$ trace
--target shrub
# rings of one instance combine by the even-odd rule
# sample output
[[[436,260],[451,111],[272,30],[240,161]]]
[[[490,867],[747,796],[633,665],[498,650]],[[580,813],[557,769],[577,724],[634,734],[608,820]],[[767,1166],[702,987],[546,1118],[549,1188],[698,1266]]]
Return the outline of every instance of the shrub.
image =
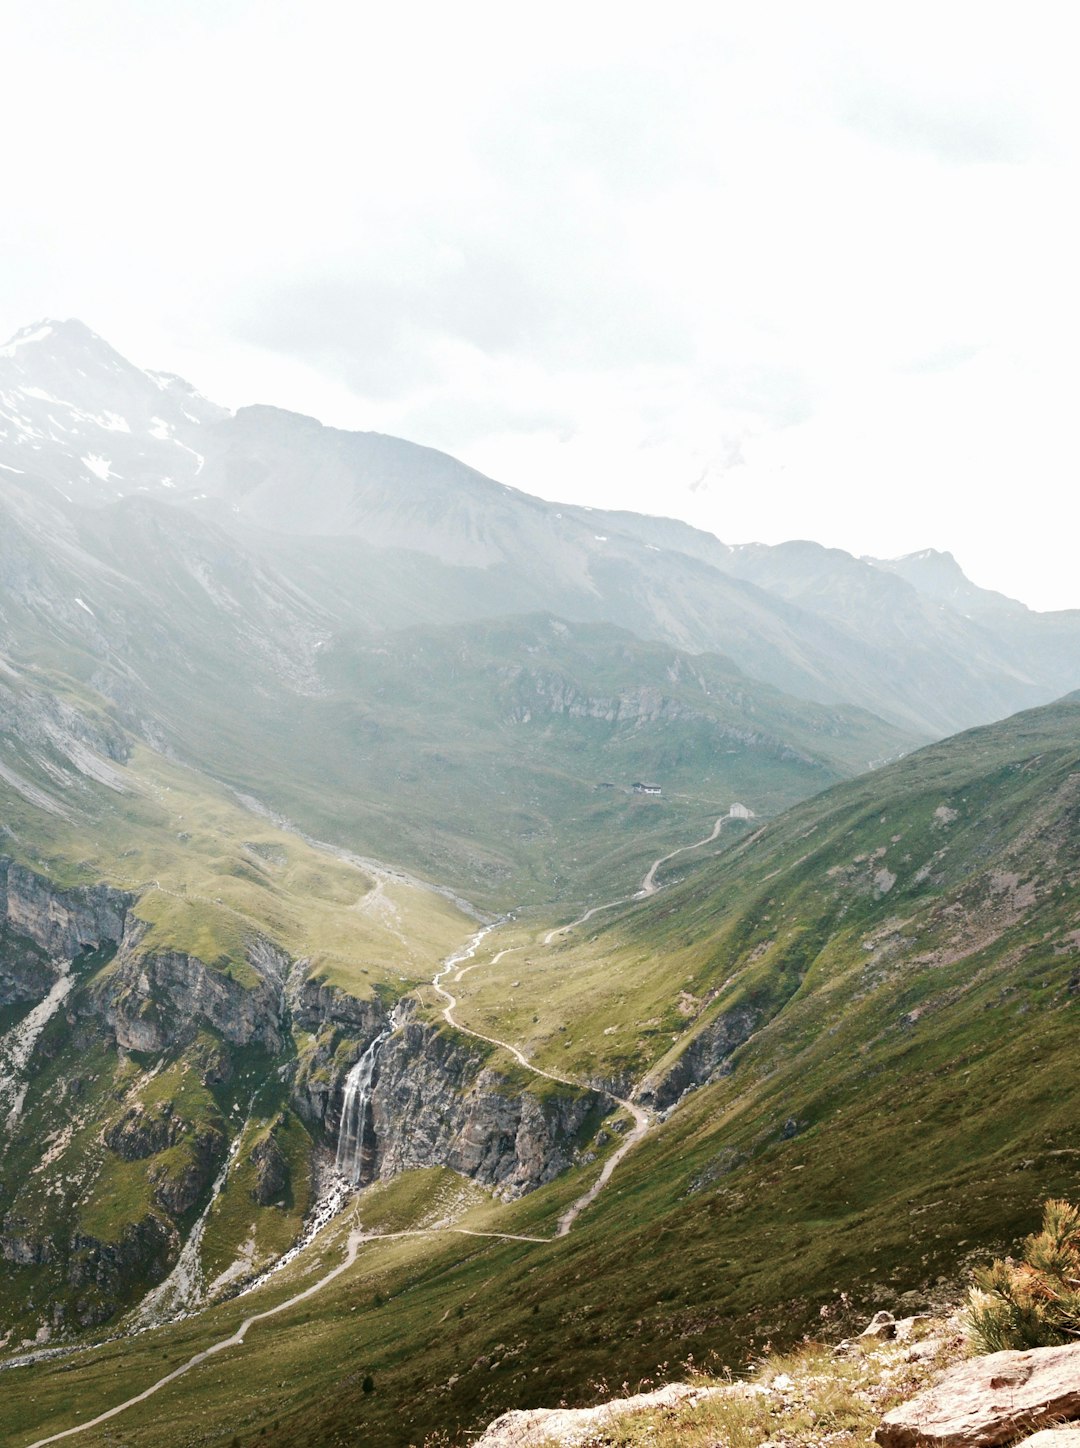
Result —
[[[1024,1240],[1022,1261],[1005,1258],[975,1272],[975,1284],[965,1305],[968,1337],[980,1353],[1062,1344],[1080,1338],[1080,1209],[1061,1199],[1045,1203],[1042,1230]]]

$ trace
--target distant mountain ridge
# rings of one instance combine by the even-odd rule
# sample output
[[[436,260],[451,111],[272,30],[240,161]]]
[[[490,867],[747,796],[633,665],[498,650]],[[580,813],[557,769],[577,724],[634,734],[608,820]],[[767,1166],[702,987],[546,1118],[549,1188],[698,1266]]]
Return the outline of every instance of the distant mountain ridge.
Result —
[[[1080,685],[1080,609],[1042,615],[969,583],[951,556],[929,550],[896,560],[863,559],[810,542],[732,546],[676,520],[550,503],[488,478],[442,452],[381,434],[344,432],[275,407],[246,407],[231,416],[176,378],[135,368],[80,322],[45,322],[22,330],[0,353],[0,479],[53,488],[78,506],[107,507],[135,495],[159,499],[215,522],[332,614],[353,624],[390,630],[404,623],[458,622],[541,611],[584,622],[607,621],[687,651],[722,652],[753,677],[814,702],[856,704],[917,735],[939,736],[1049,701]]]

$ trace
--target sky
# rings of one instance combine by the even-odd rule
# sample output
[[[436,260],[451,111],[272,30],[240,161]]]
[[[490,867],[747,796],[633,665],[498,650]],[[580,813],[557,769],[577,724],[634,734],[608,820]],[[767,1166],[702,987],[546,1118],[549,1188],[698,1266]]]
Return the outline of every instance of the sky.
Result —
[[[1079,607],[1077,447],[1080,215],[1076,200],[1080,105],[1074,67],[1080,17],[1065,3],[712,3],[441,4],[263,0],[6,0],[0,69],[0,125],[6,140],[0,208],[0,333],[46,317],[79,317],[137,364],[178,372],[226,406],[269,401],[337,426],[389,432],[448,451],[494,477],[547,498],[682,517],[732,543],[803,538],[887,558],[930,546],[953,551],[973,579],[1040,608]]]

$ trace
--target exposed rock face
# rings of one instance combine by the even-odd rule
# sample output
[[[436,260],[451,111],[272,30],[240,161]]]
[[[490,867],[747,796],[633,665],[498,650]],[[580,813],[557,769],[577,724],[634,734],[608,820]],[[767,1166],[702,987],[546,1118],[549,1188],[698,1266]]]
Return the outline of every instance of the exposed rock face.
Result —
[[[190,1146],[181,1165],[161,1163],[150,1168],[147,1178],[152,1182],[154,1202],[175,1218],[181,1218],[191,1211],[205,1194],[225,1153],[225,1142],[221,1132],[210,1128],[198,1131],[191,1139]]]
[[[183,1135],[186,1122],[173,1114],[171,1102],[162,1103],[159,1109],[150,1112],[141,1102],[136,1102],[104,1130],[105,1144],[125,1161],[142,1160],[174,1145]]]
[[[56,962],[74,960],[82,951],[121,941],[132,897],[102,884],[61,891],[44,878],[7,858],[0,861],[0,1004],[22,1000],[35,1001],[44,997],[59,974]]]
[[[739,1045],[746,1041],[758,1025],[760,1013],[750,1007],[741,1007],[723,1013],[698,1032],[690,1041],[678,1059],[656,1083],[640,1093],[643,1103],[661,1111],[674,1104],[688,1090],[705,1083]]]
[[[256,1184],[251,1193],[253,1199],[259,1206],[267,1206],[280,1199],[289,1188],[290,1176],[288,1164],[272,1132],[252,1148],[250,1159],[256,1170]]]
[[[609,1099],[585,1090],[558,1087],[542,1096],[523,1091],[485,1063],[475,1043],[459,1034],[411,1021],[385,1043],[379,1057],[371,1101],[371,1125],[374,1135],[372,1173],[386,1177],[411,1168],[444,1165],[495,1189],[505,1198],[513,1199],[551,1180],[573,1162],[575,1139],[590,1110],[613,1108]]]
[[[338,988],[316,979],[305,979],[291,996],[293,1020],[306,1031],[316,1032],[329,1024],[358,1034],[375,1036],[385,1023],[387,1017],[385,1009],[377,999],[361,1000],[349,995]]]
[[[611,1099],[588,1090],[557,1087],[542,1095],[526,1092],[486,1063],[486,1052],[464,1034],[410,1020],[380,1048],[372,1083],[370,1105],[361,1124],[361,1180],[368,1181],[410,1169],[443,1165],[493,1188],[510,1200],[552,1179],[573,1162],[576,1137],[591,1109],[612,1110]],[[357,1001],[328,986],[307,982],[294,1002],[294,1021],[319,1035],[313,1048],[302,1061],[293,1084],[293,1100],[304,1119],[321,1124],[333,1140],[338,1134],[347,1071],[386,1027],[390,1018],[378,1000]],[[350,1038],[357,1043],[346,1051],[343,1043]]]
[[[305,980],[291,994],[292,1016],[294,1023],[317,1037],[312,1049],[301,1059],[293,1085],[293,1099],[299,1113],[308,1123],[321,1125],[332,1135],[336,1135],[342,1103],[342,1088],[345,1071],[384,1028],[388,1019],[385,1009],[377,999],[358,1000],[331,986],[315,980]],[[345,1039],[358,1039],[361,1044],[350,1053],[343,1070],[338,1051]]]
[[[698,1386],[685,1383],[673,1383],[656,1390],[582,1409],[542,1408],[510,1411],[495,1419],[475,1443],[475,1448],[539,1448],[543,1445],[557,1444],[566,1446],[599,1442],[605,1426],[614,1418],[683,1405],[689,1406],[717,1396],[746,1396],[742,1385]]]
[[[282,1050],[283,991],[275,980],[262,977],[250,987],[186,954],[170,950],[143,955],[138,947],[146,929],[137,920],[126,930],[114,969],[96,986],[90,998],[93,1007],[104,1018],[122,1049],[154,1053],[194,1035],[200,1021],[207,1023],[233,1045],[259,1044],[273,1054]]]
[[[1017,1448],[1077,1448],[1080,1443],[1080,1422],[1065,1425],[1059,1428],[1044,1429],[1021,1441]]]
[[[103,1016],[123,1049],[157,1052],[192,1033],[195,1024],[202,1019],[235,1046],[256,1042],[275,1054],[282,1049],[281,1019],[288,959],[263,939],[252,939],[247,958],[260,980],[249,988],[189,955],[170,951],[144,955],[139,948],[147,928],[130,913],[135,897],[102,884],[65,890],[7,858],[0,861],[0,1003],[42,1000],[59,976],[61,963],[76,959],[83,951],[118,944],[117,966],[96,988],[88,1009]]]
[[[874,1435],[881,1448],[988,1448],[1014,1439],[1021,1432],[1080,1416],[1080,1343],[1065,1346],[995,1353],[957,1364],[936,1386],[888,1413]]]
[[[79,1293],[75,1303],[75,1316],[81,1326],[91,1326],[104,1322],[115,1312],[118,1303],[130,1293],[132,1281],[142,1275],[158,1278],[167,1272],[171,1233],[165,1223],[155,1216],[149,1216],[138,1222],[125,1225],[118,1242],[105,1242],[79,1235],[73,1238],[67,1268],[67,1283]]]
[[[43,950],[31,941],[13,931],[6,920],[0,918],[0,1006],[24,1003],[28,1006],[42,1000],[58,977],[57,967]]]
[[[0,1234],[0,1255],[5,1260],[18,1265],[40,1265],[51,1261],[53,1256],[53,1242],[49,1239],[35,1236],[33,1226],[23,1218],[10,1215],[3,1220],[3,1230]]]

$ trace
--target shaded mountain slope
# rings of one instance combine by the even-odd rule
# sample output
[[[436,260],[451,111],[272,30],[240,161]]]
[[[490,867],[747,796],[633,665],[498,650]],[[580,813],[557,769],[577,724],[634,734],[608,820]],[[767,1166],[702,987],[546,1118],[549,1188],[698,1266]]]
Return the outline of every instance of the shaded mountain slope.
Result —
[[[723,652],[753,677],[807,699],[857,704],[918,735],[943,734],[1050,699],[1080,684],[1080,611],[1038,615],[1014,603],[990,608],[985,592],[926,563],[880,564],[807,543],[733,547],[676,521],[548,503],[485,477],[443,453],[380,434],[343,432],[273,407],[250,407],[228,417],[179,379],[135,368],[81,324],[48,322],[26,329],[0,352],[0,478],[93,507],[136,494],[210,516],[255,556],[341,623],[388,628],[543,611],[582,622],[607,621],[687,651]]]

